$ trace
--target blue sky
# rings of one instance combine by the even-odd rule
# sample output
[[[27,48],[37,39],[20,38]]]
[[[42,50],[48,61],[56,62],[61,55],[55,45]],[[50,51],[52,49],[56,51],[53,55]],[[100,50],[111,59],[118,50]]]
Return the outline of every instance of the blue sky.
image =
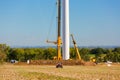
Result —
[[[5,43],[10,46],[51,46],[54,44],[49,44],[45,43],[46,39],[52,40],[56,40],[57,33],[56,14],[57,16],[56,9],[56,0],[0,0],[0,43]],[[70,0],[70,33],[74,34],[76,41],[79,46],[111,46],[115,45],[116,46],[120,46],[120,0]],[[72,45],[72,41],[70,39],[70,45]]]

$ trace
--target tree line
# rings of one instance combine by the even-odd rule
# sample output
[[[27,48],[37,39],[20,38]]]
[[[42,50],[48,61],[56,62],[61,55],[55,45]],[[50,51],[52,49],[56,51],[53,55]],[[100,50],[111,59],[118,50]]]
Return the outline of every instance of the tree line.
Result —
[[[11,60],[24,61],[22,62],[29,60],[53,60],[55,56],[56,58],[57,54],[57,49],[55,48],[11,48],[5,44],[0,44],[0,62],[7,61],[5,62],[9,62]],[[104,62],[109,61],[116,62],[120,62],[120,47],[116,47],[118,48],[108,48],[110,49],[102,48],[79,48],[80,55],[83,60],[85,61],[89,61],[93,59],[96,59],[97,62]],[[76,55],[75,50],[74,48],[70,48],[70,59],[76,59]]]

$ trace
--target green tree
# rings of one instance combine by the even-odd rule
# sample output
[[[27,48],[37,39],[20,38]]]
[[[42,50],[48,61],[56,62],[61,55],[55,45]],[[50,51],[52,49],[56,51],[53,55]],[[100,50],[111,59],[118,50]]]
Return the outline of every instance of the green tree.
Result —
[[[43,55],[44,59],[48,60],[51,59],[49,60],[53,59],[54,56],[57,56],[56,51],[56,49],[52,48],[48,48],[44,50],[44,54]]]
[[[29,49],[25,49],[24,55],[25,57],[25,61],[28,60],[34,60],[35,58],[35,52],[33,48],[27,48]]]
[[[120,54],[119,54],[116,52],[110,52],[112,53],[108,53],[105,57],[105,60],[108,61],[116,62],[120,62]]]
[[[120,62],[120,48],[116,48],[112,49],[108,49],[105,57],[104,58],[105,62],[106,61],[119,62]]]
[[[120,54],[120,48],[116,48],[112,51],[114,52],[118,52],[116,53]]]
[[[106,50],[102,48],[94,48],[96,49],[92,49],[91,52],[93,54],[95,54],[96,62],[100,62],[104,61],[104,57],[105,57]]]
[[[9,53],[10,47],[5,44],[0,44],[0,50],[2,54],[3,52],[5,56],[6,54],[6,59],[4,59],[4,61],[8,60],[8,57],[7,57]]]
[[[86,48],[82,48],[80,51],[81,58],[85,61],[89,61],[90,59],[89,53],[90,55],[90,50]]]
[[[0,51],[0,63],[5,61],[6,57],[6,54],[4,52]]]
[[[36,49],[35,52],[35,60],[45,59],[43,58],[44,50],[45,49]]]
[[[24,56],[24,49],[20,48],[18,48],[14,51],[16,52],[17,56],[16,56],[18,61],[24,61],[25,57]]]
[[[9,52],[8,56],[9,60],[18,60],[17,57],[17,53],[15,48],[11,48],[9,51]]]
[[[76,52],[74,48],[70,48],[70,58],[72,59],[76,59]]]

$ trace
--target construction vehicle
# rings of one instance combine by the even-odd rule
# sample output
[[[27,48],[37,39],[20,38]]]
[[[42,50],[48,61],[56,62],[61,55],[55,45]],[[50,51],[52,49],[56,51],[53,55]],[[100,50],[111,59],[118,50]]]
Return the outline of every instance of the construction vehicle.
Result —
[[[63,68],[63,66],[61,62],[59,62],[56,66],[56,68]]]
[[[76,55],[76,59],[81,60],[81,58],[77,45],[75,40],[72,34],[71,35],[74,46],[76,53],[77,57]]]
[[[58,29],[57,33],[58,31],[57,41],[48,41],[48,40],[45,42],[49,43],[53,43],[57,45],[57,59],[60,60],[62,59],[61,52],[61,43],[62,45],[61,36],[61,32],[60,34],[61,30],[61,0],[58,0],[58,4],[57,2],[58,8]]]

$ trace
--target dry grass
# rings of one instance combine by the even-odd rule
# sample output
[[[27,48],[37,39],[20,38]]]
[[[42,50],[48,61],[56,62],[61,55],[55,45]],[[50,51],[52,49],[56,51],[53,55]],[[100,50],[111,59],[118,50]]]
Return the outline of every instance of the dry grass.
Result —
[[[54,67],[56,66],[40,65],[16,65],[6,64],[4,65],[0,65],[0,80],[120,80],[120,64],[116,65],[113,65],[109,67],[108,66],[104,64],[105,65],[89,66],[63,66],[63,69],[59,69]]]

